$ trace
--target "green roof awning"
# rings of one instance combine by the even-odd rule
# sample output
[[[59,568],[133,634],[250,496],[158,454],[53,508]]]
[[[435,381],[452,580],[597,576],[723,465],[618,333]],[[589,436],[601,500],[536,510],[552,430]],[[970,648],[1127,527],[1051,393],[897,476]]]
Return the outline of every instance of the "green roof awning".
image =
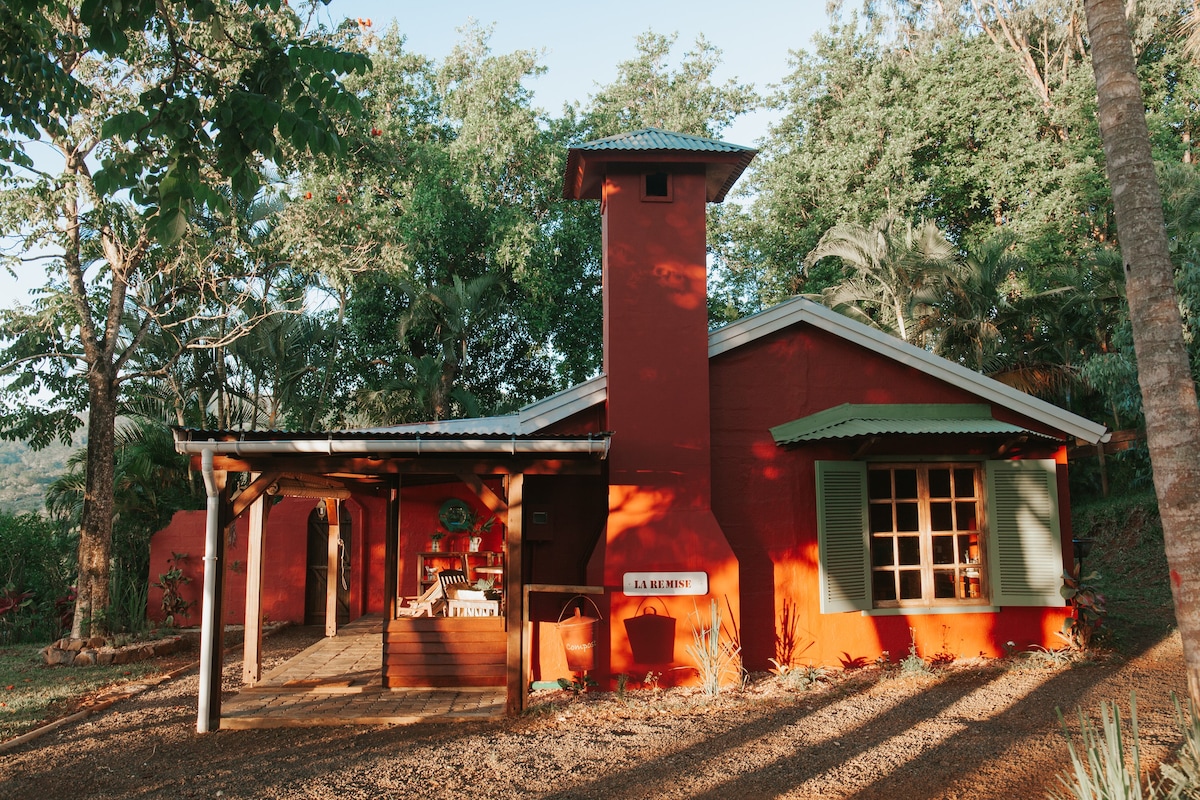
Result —
[[[1033,435],[1052,440],[1056,437],[993,419],[989,405],[983,404],[853,404],[847,403],[771,428],[771,434],[778,445],[831,439],[888,434],[950,434]]]

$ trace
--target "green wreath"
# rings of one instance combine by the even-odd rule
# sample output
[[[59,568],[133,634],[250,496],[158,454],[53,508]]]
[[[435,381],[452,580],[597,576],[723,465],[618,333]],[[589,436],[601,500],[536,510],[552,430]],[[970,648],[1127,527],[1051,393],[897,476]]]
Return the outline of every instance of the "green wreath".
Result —
[[[452,533],[458,533],[470,530],[475,520],[475,513],[469,504],[461,499],[451,498],[444,502],[439,511],[439,519],[444,528]]]

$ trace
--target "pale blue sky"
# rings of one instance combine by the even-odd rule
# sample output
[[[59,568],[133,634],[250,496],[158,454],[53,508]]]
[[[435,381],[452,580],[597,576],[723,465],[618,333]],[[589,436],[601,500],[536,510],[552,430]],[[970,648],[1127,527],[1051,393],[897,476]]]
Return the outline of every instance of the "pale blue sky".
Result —
[[[765,93],[790,72],[790,51],[808,49],[814,34],[826,27],[827,17],[823,0],[761,0],[738,4],[705,0],[609,0],[603,3],[553,3],[542,0],[503,2],[424,0],[417,2],[389,2],[385,0],[334,0],[321,11],[328,24],[346,18],[369,18],[379,31],[395,20],[406,37],[409,50],[441,61],[459,40],[459,29],[473,19],[493,29],[491,45],[494,54],[530,49],[543,52],[540,61],[548,71],[530,85],[536,105],[556,116],[567,101],[585,102],[600,87],[614,81],[618,64],[634,57],[636,36],[649,30],[665,35],[679,34],[672,56],[676,63],[701,34],[723,51],[718,82],[735,79]],[[26,267],[17,278],[0,272],[0,308],[29,301],[29,291],[46,283],[36,267]],[[724,140],[753,147],[766,133],[772,115],[763,111],[737,121],[721,135]]]

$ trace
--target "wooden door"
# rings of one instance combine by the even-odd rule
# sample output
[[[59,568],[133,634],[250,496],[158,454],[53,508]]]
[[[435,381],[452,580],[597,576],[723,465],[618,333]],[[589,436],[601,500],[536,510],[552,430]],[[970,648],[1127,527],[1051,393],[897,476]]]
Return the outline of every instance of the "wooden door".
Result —
[[[326,594],[328,583],[328,565],[327,561],[329,528],[328,520],[314,508],[308,517],[305,595],[305,624],[323,626],[326,620]],[[339,528],[339,570],[334,577],[337,582],[337,623],[339,627],[349,622],[350,598],[350,585],[352,573],[351,528],[350,517],[342,504]]]

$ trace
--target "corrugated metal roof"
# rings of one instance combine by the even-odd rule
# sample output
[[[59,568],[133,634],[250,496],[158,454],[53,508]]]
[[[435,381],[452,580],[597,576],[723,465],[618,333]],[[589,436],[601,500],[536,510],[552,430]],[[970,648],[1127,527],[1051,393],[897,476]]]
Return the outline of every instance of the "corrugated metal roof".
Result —
[[[649,127],[642,129],[620,134],[581,144],[575,149],[588,151],[611,150],[644,151],[664,150],[731,153],[757,152],[752,148],[709,138],[667,131],[657,128]]]
[[[666,131],[656,128],[645,128],[589,142],[570,148],[564,174],[563,197],[569,199],[600,199],[602,179],[607,165],[615,163],[634,163],[645,165],[701,164],[705,167],[706,199],[710,202],[721,202],[757,153],[756,149],[705,137]]]
[[[1031,435],[1052,440],[1056,438],[1023,427],[995,420],[988,405],[978,404],[843,404],[772,428],[771,432],[777,444],[788,444],[829,439],[890,434],[922,435],[935,434]]]

